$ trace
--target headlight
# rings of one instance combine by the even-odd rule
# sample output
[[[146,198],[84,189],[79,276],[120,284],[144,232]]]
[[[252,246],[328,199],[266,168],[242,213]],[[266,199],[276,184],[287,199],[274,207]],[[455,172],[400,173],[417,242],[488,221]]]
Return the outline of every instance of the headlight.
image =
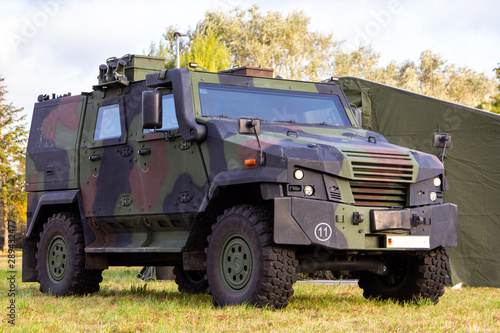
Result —
[[[304,187],[304,194],[307,196],[312,196],[314,193],[314,187],[310,185],[308,185]]]
[[[436,177],[436,179],[435,177],[433,181],[434,185],[434,186],[438,187],[441,186],[442,182],[440,177]]]
[[[434,201],[432,202],[436,201],[437,197],[437,196],[436,192],[433,192],[433,190],[430,194],[430,197],[431,201]]]
[[[298,180],[302,180],[304,176],[304,172],[302,170],[298,169],[296,170],[295,170],[294,174],[294,178]]]

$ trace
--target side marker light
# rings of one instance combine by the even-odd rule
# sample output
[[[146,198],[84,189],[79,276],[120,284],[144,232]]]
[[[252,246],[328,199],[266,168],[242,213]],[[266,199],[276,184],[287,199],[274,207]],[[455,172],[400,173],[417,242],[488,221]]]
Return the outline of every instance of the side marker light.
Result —
[[[254,166],[258,163],[256,163],[256,159],[249,159],[245,160],[244,164],[247,166]]]

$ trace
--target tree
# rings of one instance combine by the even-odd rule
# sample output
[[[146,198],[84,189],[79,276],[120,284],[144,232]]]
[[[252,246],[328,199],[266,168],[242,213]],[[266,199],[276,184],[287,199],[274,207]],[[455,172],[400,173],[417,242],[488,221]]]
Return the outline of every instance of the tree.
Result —
[[[210,72],[215,72],[226,69],[229,69],[231,65],[231,55],[223,42],[221,42],[209,27],[203,31],[199,31],[194,34],[190,46],[182,53],[181,60],[181,67],[186,67],[190,62],[194,62],[205,69]]]
[[[174,35],[176,31],[180,31],[177,26],[170,25],[166,28],[166,32],[163,34],[163,38],[159,42],[157,47],[153,41],[150,46],[148,53],[149,56],[165,57],[165,68],[167,69],[176,68],[176,43]],[[188,38],[179,38],[179,44],[180,54],[184,53],[190,42]]]
[[[429,50],[422,52],[418,64],[408,61],[398,64],[393,61],[386,66],[379,66],[380,53],[375,52],[370,45],[360,45],[356,50],[346,51],[342,41],[334,41],[331,34],[327,35],[317,32],[310,32],[308,28],[310,20],[303,12],[294,11],[286,16],[278,12],[270,11],[266,15],[260,14],[257,4],[246,10],[235,8],[228,12],[214,11],[207,12],[204,19],[197,25],[197,32],[209,28],[226,44],[231,52],[233,63],[239,65],[249,65],[275,68],[276,74],[286,78],[318,81],[330,76],[356,76],[398,87],[434,97],[471,106],[475,106],[486,97],[492,96],[497,90],[493,80],[483,73],[478,73],[466,67],[458,67],[447,62],[442,56]]]
[[[217,11],[208,11],[192,32],[193,38],[191,42],[181,38],[181,52],[185,68],[187,56],[207,69],[212,67],[206,63],[217,61],[218,57],[203,57],[194,53],[213,53],[208,46],[218,42],[229,51],[233,65],[259,66],[274,68],[276,75],[289,79],[320,81],[331,76],[357,76],[434,97],[471,106],[475,106],[482,101],[488,101],[488,107],[499,90],[494,80],[485,74],[476,72],[466,67],[458,67],[447,62],[441,55],[428,50],[421,53],[418,62],[407,60],[399,64],[394,61],[385,66],[379,65],[380,54],[376,52],[368,45],[359,45],[355,50],[346,50],[344,41],[334,41],[333,35],[309,31],[310,18],[301,11],[294,11],[286,15],[272,10],[263,15],[256,4],[247,9],[235,8],[227,12]],[[164,42],[160,42],[157,54],[167,57],[167,68],[172,68],[175,63],[175,52],[174,27],[168,27]],[[208,44],[197,41],[210,40]],[[500,65],[495,72],[500,73]],[[204,62],[194,59],[204,59]]]
[[[485,97],[489,98],[495,93],[496,89],[495,81],[483,73],[478,73],[467,67],[457,67],[453,64],[447,65],[445,60],[438,54],[433,53],[428,49],[421,54],[419,72],[420,75],[421,89],[420,93],[431,96],[470,106],[475,106]]]
[[[413,61],[405,60],[400,66],[399,64],[397,83],[394,85],[404,89],[416,92],[420,91],[419,90],[421,85],[420,80],[420,76],[419,72],[418,67]]]
[[[488,100],[481,102],[477,107],[477,108],[495,113],[500,114],[500,86],[499,84],[497,92],[493,97]],[[500,63],[498,63],[498,67],[493,69],[494,74],[495,72],[496,78],[500,80]]]
[[[26,210],[26,195],[24,192],[24,159],[27,136],[24,120],[25,117],[20,115],[22,109],[15,108],[12,104],[7,104],[5,99],[6,89],[2,84],[5,79],[0,77],[0,222],[4,229],[5,240],[3,250],[5,251],[8,246],[8,220],[11,219],[20,222],[25,222]]]
[[[336,76],[350,75],[364,78],[441,99],[470,106],[475,106],[482,100],[494,95],[497,90],[495,81],[483,73],[478,73],[467,67],[457,67],[453,64],[449,65],[440,55],[428,50],[421,53],[418,63],[407,60],[399,65],[393,61],[383,68],[378,64],[380,55],[367,46],[362,46],[351,52],[340,51],[334,55],[333,70]]]
[[[337,51],[333,56],[332,72],[337,76],[350,76],[363,77],[367,79],[375,79],[375,75],[379,60],[380,54],[376,52],[369,46],[360,45],[356,50],[349,52],[345,51],[340,48]]]
[[[200,67],[204,68],[208,71],[215,72],[230,68],[231,64],[231,55],[223,42],[219,40],[209,27],[203,31],[199,30],[189,32],[190,38],[179,38],[180,63],[180,67],[187,68],[190,62],[197,63]],[[174,33],[179,29],[174,26],[169,26],[164,36],[164,41],[159,42],[158,47],[152,42],[148,55],[163,57],[166,59],[165,64],[165,68],[170,69],[176,67],[176,43]]]
[[[338,44],[333,41],[331,33],[327,35],[317,32],[310,32],[308,28],[311,19],[301,11],[294,11],[285,17],[280,12],[270,11],[265,15],[260,14],[258,5],[254,5],[245,11],[237,7],[226,13],[219,11],[209,11],[205,14],[205,18],[198,24],[197,31],[203,32],[210,28],[218,38],[225,43],[231,53],[233,65],[270,67],[275,69],[275,74],[290,79],[302,79],[319,80],[328,75],[329,67],[328,60]]]

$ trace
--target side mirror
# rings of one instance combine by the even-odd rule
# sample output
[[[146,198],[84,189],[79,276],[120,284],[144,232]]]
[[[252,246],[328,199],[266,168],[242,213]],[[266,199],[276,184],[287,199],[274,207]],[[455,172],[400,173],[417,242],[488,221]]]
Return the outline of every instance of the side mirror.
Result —
[[[433,135],[432,144],[434,148],[442,148],[449,149],[453,148],[453,144],[452,139],[453,139],[453,135],[448,133],[441,133],[435,132],[437,133],[433,133]]]
[[[153,130],[162,128],[162,96],[160,92],[152,91],[143,91],[142,96],[142,113],[143,129],[153,129]]]
[[[350,105],[352,110],[354,114],[356,120],[360,128],[362,128],[362,111],[355,106],[357,105],[351,104]]]

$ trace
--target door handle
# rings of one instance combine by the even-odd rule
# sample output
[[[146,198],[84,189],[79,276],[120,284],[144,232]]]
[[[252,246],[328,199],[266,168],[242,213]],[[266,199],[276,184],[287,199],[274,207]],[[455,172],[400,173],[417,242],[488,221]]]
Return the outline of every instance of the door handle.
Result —
[[[92,161],[97,161],[101,160],[101,155],[91,155],[90,157],[89,155],[89,160]]]
[[[140,149],[138,152],[139,155],[150,155],[151,153],[151,149],[149,148],[143,148],[145,149]]]

